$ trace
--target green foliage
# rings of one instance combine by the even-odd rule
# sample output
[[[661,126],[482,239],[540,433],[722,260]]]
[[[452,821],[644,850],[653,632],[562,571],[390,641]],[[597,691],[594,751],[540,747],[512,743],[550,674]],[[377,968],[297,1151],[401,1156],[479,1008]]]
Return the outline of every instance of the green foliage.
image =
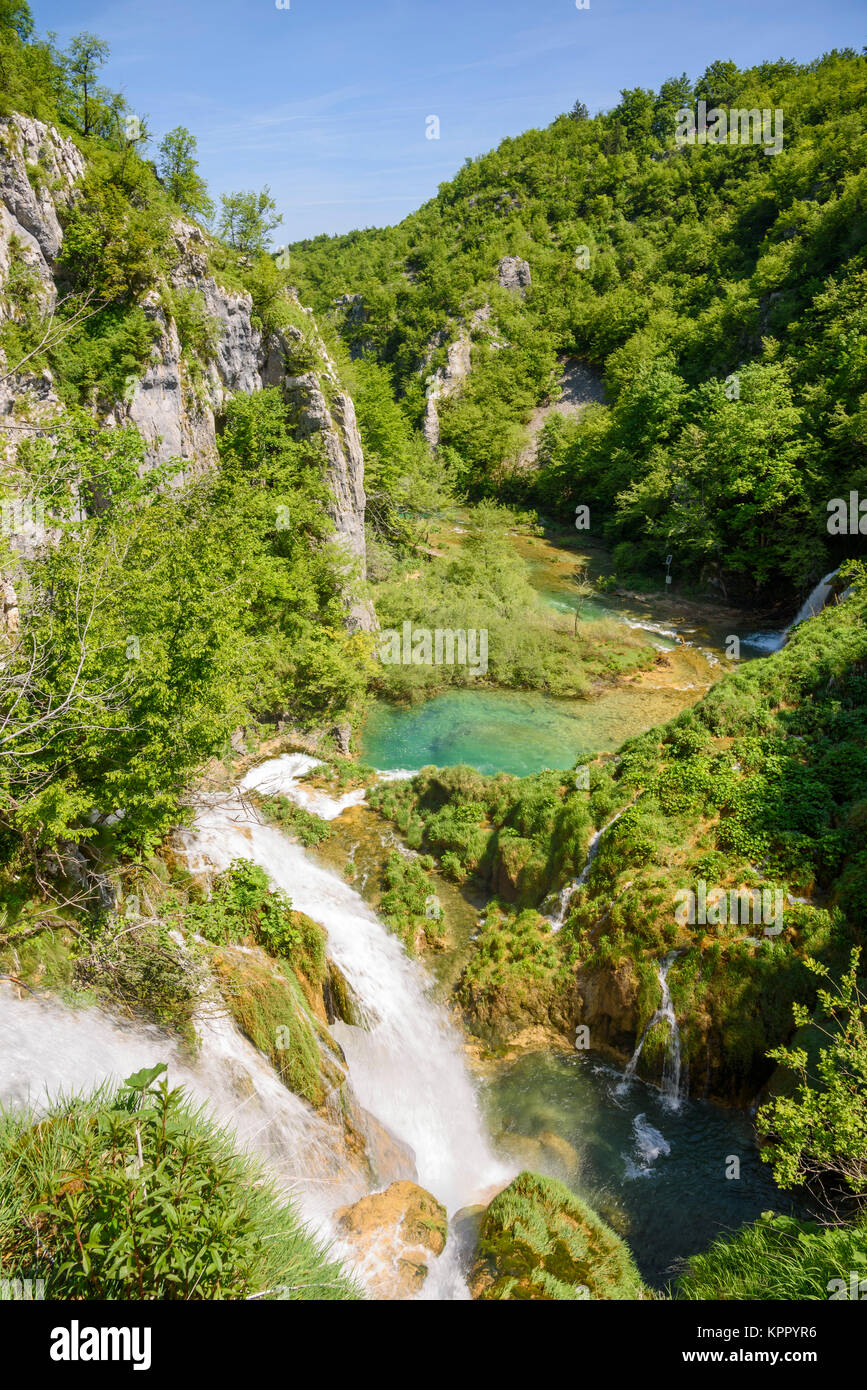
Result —
[[[80,840],[96,833],[86,818],[95,809],[100,826],[111,812],[121,812],[113,832],[117,845],[155,844],[183,813],[179,803],[189,777],[202,760],[221,752],[234,728],[260,717],[290,716],[298,722],[347,719],[364,697],[367,639],[346,634],[339,556],[323,543],[331,532],[319,453],[309,444],[297,444],[278,390],[232,401],[221,438],[222,468],[186,488],[159,490],[174,468],[143,470],[144,444],[132,426],[101,430],[87,413],[71,411],[54,440],[38,440],[25,452],[34,490],[58,525],[58,541],[27,563],[29,586],[22,617],[39,659],[31,670],[27,646],[15,651],[6,678],[15,683],[29,671],[4,738],[8,755],[0,768],[0,809],[6,827],[48,846],[61,836]],[[63,520],[74,497],[81,498],[89,514],[80,520]]]
[[[428,872],[433,866],[433,859],[429,856],[410,858],[397,851],[391,851],[387,858],[384,871],[385,890],[379,904],[379,912],[386,925],[399,937],[411,953],[420,931],[429,946],[439,945],[447,927],[442,907],[433,890],[433,884]]]
[[[835,985],[827,967],[810,958],[807,962],[813,972],[833,986],[818,989],[818,1005],[826,1026],[820,1029],[825,1040],[814,1062],[803,1046],[777,1048],[769,1055],[782,1066],[795,1074],[797,1095],[776,1097],[759,1112],[758,1129],[774,1143],[762,1150],[762,1158],[773,1165],[775,1181],[784,1188],[806,1183],[842,1186],[862,1202],[867,1194],[867,999],[858,981],[859,947],[853,951],[849,969]],[[810,1010],[796,1004],[794,1014],[797,1026],[806,1027],[811,1021]]]
[[[179,205],[184,213],[191,216],[199,216],[208,222],[213,215],[214,206],[207,193],[207,185],[197,171],[198,165],[195,155],[197,144],[195,137],[184,126],[178,126],[165,135],[158,148],[158,170],[169,196]]]
[[[142,202],[135,189],[112,177],[117,171],[114,161],[108,158],[103,166],[96,164],[89,167],[83,179],[80,194],[66,214],[60,271],[74,289],[89,296],[99,304],[126,301],[152,286],[159,274],[167,268],[168,228],[162,210],[158,205]]]
[[[328,838],[331,833],[330,823],[284,797],[262,797],[259,803],[266,820],[279,826],[284,832],[297,837],[301,844],[307,847],[315,846]]]
[[[212,943],[229,945],[254,942],[269,954],[284,961],[314,983],[322,982],[326,974],[325,939],[323,929],[302,913],[293,910],[290,899],[281,891],[272,888],[266,873],[252,861],[240,859],[216,877],[207,900],[188,904],[183,910],[183,921]]]
[[[768,1212],[758,1221],[731,1236],[720,1237],[707,1252],[691,1257],[676,1284],[675,1297],[694,1300],[785,1301],[826,1300],[843,1287],[849,1297],[851,1271],[856,1271],[860,1280],[867,1275],[867,1230],[863,1225],[829,1228]]]
[[[43,1118],[7,1113],[0,1120],[0,1271],[4,1278],[44,1278],[48,1296],[59,1300],[242,1299],[252,1296],[295,1299],[343,1299],[357,1296],[352,1282],[310,1236],[250,1159],[236,1155],[227,1136],[192,1108],[182,1092],[156,1079],[166,1068],[161,1065],[131,1076],[117,1094],[105,1088],[89,1096],[58,1101]]]
[[[269,962],[248,952],[226,950],[215,953],[211,962],[225,1002],[238,1028],[267,1057],[286,1087],[318,1109],[322,1107],[331,1092],[337,1092],[344,1079],[343,1073],[333,1060],[336,1053],[334,1041],[312,1013],[299,974],[274,968]]]
[[[245,255],[262,253],[267,249],[271,231],[282,222],[282,215],[277,213],[276,204],[270,195],[270,190],[267,185],[258,195],[253,192],[238,192],[221,196],[220,232],[234,249]]]
[[[618,572],[659,577],[670,553],[675,581],[739,598],[804,589],[844,555],[827,533],[826,499],[867,487],[864,420],[865,254],[864,178],[867,57],[837,49],[810,63],[772,62],[741,70],[728,60],[711,63],[695,84],[684,74],[663,81],[658,91],[624,90],[617,108],[590,118],[581,103],[543,130],[531,130],[470,161],[426,205],[394,227],[305,240],[290,248],[300,294],[324,314],[339,295],[362,295],[365,314],[343,314],[338,324],[352,350],[388,368],[409,418],[419,426],[425,410],[425,384],[463,328],[472,338],[472,369],[457,391],[439,401],[442,463],[452,486],[472,497],[488,494],[535,505],[566,520],[579,503],[590,507],[592,529],[617,547]],[[784,150],[768,159],[759,146],[675,146],[675,112],[701,98],[710,104],[786,111]],[[536,472],[515,468],[530,412],[552,397],[562,356],[584,359],[603,372],[608,398],[546,432]],[[507,254],[528,259],[533,283],[522,296],[497,285],[497,262]]]
[[[396,662],[384,638],[377,685],[389,699],[420,700],[448,685],[478,685],[481,681],[517,689],[540,689],[562,697],[587,697],[596,679],[608,681],[628,667],[648,664],[654,651],[639,634],[615,623],[575,623],[555,615],[543,605],[527,576],[527,566],[514,549],[509,533],[516,521],[512,513],[490,502],[472,509],[461,548],[437,558],[417,560],[420,568],[409,583],[403,573],[382,581],[374,592],[381,629],[402,634],[404,622],[428,630],[487,633],[487,659],[483,662],[482,636],[476,636],[475,660],[447,662],[428,664]]]
[[[166,295],[169,310],[175,322],[187,365],[196,362],[201,365],[206,364],[215,358],[222,331],[222,325],[218,318],[207,313],[203,297],[200,292],[193,289],[174,289]]]
[[[94,108],[102,104],[104,94],[97,84],[97,75],[107,60],[110,52],[109,45],[90,32],[84,32],[72,38],[65,62],[65,68],[78,122],[84,136],[90,134],[97,117]]]
[[[455,995],[464,1008],[473,1032],[499,1039],[533,1024],[567,1031],[570,1021],[570,1007],[565,995],[574,978],[558,941],[545,918],[532,908],[510,914],[495,903],[489,904],[483,925],[476,939],[476,948],[462,975]]]

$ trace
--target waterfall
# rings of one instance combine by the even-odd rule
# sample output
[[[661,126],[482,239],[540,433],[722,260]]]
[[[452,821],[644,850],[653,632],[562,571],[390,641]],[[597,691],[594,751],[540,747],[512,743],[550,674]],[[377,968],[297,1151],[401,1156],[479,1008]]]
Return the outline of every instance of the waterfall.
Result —
[[[200,804],[194,829],[181,835],[193,869],[217,872],[239,857],[256,861],[298,909],[325,927],[329,953],[350,983],[370,1024],[366,1029],[335,1023],[331,1030],[345,1051],[351,1087],[359,1104],[415,1152],[418,1180],[453,1213],[459,1207],[483,1200],[514,1176],[515,1167],[502,1164],[493,1154],[464,1058],[460,1036],[445,1009],[430,999],[430,981],[354,890],[275,828],[264,825],[239,791]],[[222,1124],[235,1132],[239,1145],[257,1153],[318,1234],[333,1237],[332,1212],[363,1195],[370,1185],[357,1159],[348,1151],[342,1127],[323,1117],[285,1087],[264,1056],[241,1035],[225,1012],[200,1012],[194,1021],[201,1045],[195,1059],[188,1057],[178,1040],[159,1027],[120,1020],[95,1007],[73,1009],[46,998],[18,999],[11,985],[0,982],[0,1042],[3,1058],[0,1105],[40,1110],[59,1095],[86,1091],[109,1079],[119,1083],[132,1072],[160,1061],[167,1063],[170,1085],[181,1085]],[[440,1259],[433,1261],[422,1295],[426,1300],[469,1298],[453,1235]],[[294,779],[307,768],[286,758],[280,790],[295,794]],[[281,769],[270,765],[267,779],[250,776],[248,782],[276,789]],[[337,1242],[336,1253],[352,1258]]]
[[[822,579],[814,588],[786,630],[786,636],[795,625],[817,614],[823,610],[827,603],[833,590],[832,582],[836,576],[838,570],[834,570]]]
[[[560,930],[565,922],[569,903],[572,895],[582,887],[587,879],[598,851],[601,840],[606,833],[635,802],[637,795],[630,803],[619,811],[601,828],[594,833],[589,842],[585,862],[580,874],[576,879],[565,885],[558,896],[556,909],[553,915],[547,918],[554,931]]]
[[[682,1064],[680,1032],[674,1010],[667,978],[671,965],[681,952],[675,950],[670,952],[658,963],[657,971],[661,992],[661,1002],[644,1029],[625,1071],[622,1085],[626,1085],[635,1075],[645,1041],[651,1029],[658,1023],[668,1023],[668,1033],[660,1088],[665,1102],[673,1109],[679,1108]]]
[[[185,837],[192,868],[225,868],[233,859],[246,858],[258,863],[291,899],[294,907],[317,921],[327,932],[329,952],[344,974],[375,1026],[365,1030],[338,1023],[331,1028],[346,1054],[352,1087],[360,1103],[415,1151],[419,1182],[451,1210],[472,1200],[476,1193],[508,1176],[490,1150],[474,1089],[464,1063],[460,1037],[445,1010],[429,999],[427,977],[354,890],[330,870],[319,865],[278,830],[262,823],[236,794],[200,807],[195,831]]]
[[[118,1085],[132,1073],[161,1061],[167,1064],[169,1084],[181,1086],[220,1123],[235,1131],[239,1144],[263,1159],[282,1190],[293,1194],[306,1218],[319,1228],[328,1211],[340,1201],[353,1201],[364,1192],[364,1181],[358,1165],[347,1152],[342,1134],[285,1087],[262,1055],[235,1028],[227,1016],[202,1014],[195,1020],[201,1046],[195,1061],[185,1056],[177,1039],[158,1027],[118,1020],[96,1007],[72,1009],[46,998],[18,1000],[11,986],[0,984],[0,1038],[3,1060],[0,1099],[3,1108],[43,1110],[58,1096],[86,1092],[109,1080]]]
[[[817,583],[788,626],[780,632],[753,632],[743,639],[746,644],[770,652],[777,651],[784,646],[793,628],[799,623],[820,613],[827,604],[833,591],[833,582],[838,572],[836,568]]]

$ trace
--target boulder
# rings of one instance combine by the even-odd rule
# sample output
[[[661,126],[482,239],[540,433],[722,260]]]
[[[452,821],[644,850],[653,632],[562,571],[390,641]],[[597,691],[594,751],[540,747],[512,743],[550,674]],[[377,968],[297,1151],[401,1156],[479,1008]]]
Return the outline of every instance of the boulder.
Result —
[[[338,1238],[356,1264],[358,1274],[372,1295],[385,1300],[410,1299],[420,1291],[427,1277],[431,1260],[441,1254],[446,1244],[448,1224],[446,1209],[428,1192],[409,1180],[392,1183],[385,1191],[364,1197],[350,1206],[339,1209],[335,1215]]]
[[[644,1287],[627,1246],[601,1219],[563,1183],[524,1171],[490,1203],[482,1220],[470,1282],[472,1297],[486,1301],[522,1300],[539,1301],[632,1300],[645,1297]]]

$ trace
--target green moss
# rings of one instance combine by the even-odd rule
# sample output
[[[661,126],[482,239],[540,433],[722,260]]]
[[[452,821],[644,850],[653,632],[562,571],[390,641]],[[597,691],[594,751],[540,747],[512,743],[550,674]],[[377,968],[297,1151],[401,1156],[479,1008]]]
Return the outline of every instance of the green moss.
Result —
[[[255,798],[268,822],[277,825],[286,833],[297,838],[304,847],[310,847],[320,843],[331,835],[331,826],[327,821],[284,797],[276,796]]]
[[[261,957],[230,951],[218,951],[212,962],[223,998],[239,1028],[270,1061],[286,1086],[318,1109],[322,1106],[330,1092],[343,1081],[343,1072],[324,1052],[327,1045],[336,1057],[340,1052],[325,1028],[311,1013],[300,984],[293,976],[280,973],[271,963]]]
[[[570,962],[550,924],[532,908],[513,914],[494,902],[488,907],[484,923],[475,941],[475,949],[462,974],[456,992],[472,1030],[494,1041],[501,1040],[531,1024],[568,1030],[572,1017]]]
[[[580,1299],[633,1300],[645,1296],[645,1290],[626,1245],[590,1208],[559,1181],[524,1171],[489,1204],[482,1221],[472,1281],[474,1295],[486,1301],[517,1300],[571,1301]]]
[[[383,871],[384,891],[379,904],[379,911],[386,925],[401,939],[408,950],[413,951],[420,932],[429,946],[441,944],[447,925],[441,905],[434,892],[429,870],[434,865],[430,857],[412,858],[393,850],[388,856]]]

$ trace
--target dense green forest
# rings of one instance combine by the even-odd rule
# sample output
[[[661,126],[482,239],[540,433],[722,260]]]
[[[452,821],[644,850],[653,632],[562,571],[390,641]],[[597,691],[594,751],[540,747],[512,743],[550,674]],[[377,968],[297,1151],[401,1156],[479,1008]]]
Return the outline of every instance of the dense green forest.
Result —
[[[565,520],[587,504],[592,529],[612,544],[618,573],[660,576],[669,553],[677,581],[740,598],[805,587],[864,541],[828,537],[826,502],[867,486],[865,194],[867,58],[837,50],[807,65],[781,60],[740,72],[733,62],[714,62],[697,81],[675,76],[655,91],[626,89],[617,108],[591,118],[582,107],[472,160],[429,202],[397,226],[299,242],[290,247],[292,278],[321,315],[331,309],[354,350],[387,366],[410,420],[421,423],[427,378],[445,359],[445,344],[487,304],[492,315],[471,328],[473,367],[462,388],[440,404],[442,455],[455,486],[469,495],[533,504]],[[675,111],[702,99],[710,106],[782,110],[784,149],[769,157],[762,146],[675,145]],[[537,470],[515,467],[530,410],[556,392],[560,357],[584,358],[604,375],[607,404],[590,406],[577,421],[551,420],[542,439]],[[522,295],[497,284],[497,264],[506,255],[527,260],[533,282]],[[333,306],[343,295],[362,295],[363,309]]]

